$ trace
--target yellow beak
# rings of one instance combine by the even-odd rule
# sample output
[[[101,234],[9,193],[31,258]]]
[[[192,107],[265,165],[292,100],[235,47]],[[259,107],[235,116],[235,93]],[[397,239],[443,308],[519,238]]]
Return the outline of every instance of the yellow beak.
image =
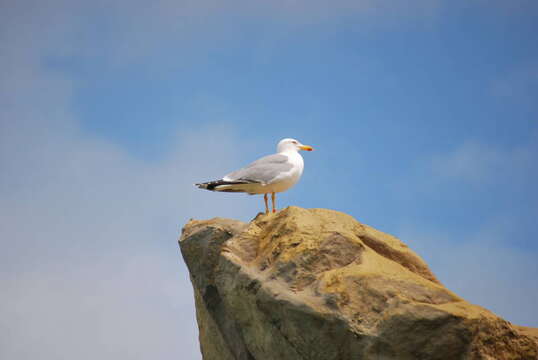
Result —
[[[306,145],[302,145],[298,147],[302,150],[309,151],[313,151],[313,148],[310,146]]]

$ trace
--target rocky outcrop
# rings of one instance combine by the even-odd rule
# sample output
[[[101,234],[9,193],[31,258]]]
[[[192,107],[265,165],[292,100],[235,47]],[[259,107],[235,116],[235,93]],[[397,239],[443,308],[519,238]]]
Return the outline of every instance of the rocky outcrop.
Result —
[[[392,359],[396,360],[437,359],[519,359],[538,360],[538,345],[532,336],[534,329],[521,330],[485,309],[467,302],[446,288],[438,281],[425,262],[398,239],[358,222],[348,215],[330,210],[290,207],[275,214],[259,215],[249,224],[220,218],[204,221],[191,220],[184,228],[180,241],[181,252],[189,269],[194,290],[202,353],[205,360],[300,360]]]

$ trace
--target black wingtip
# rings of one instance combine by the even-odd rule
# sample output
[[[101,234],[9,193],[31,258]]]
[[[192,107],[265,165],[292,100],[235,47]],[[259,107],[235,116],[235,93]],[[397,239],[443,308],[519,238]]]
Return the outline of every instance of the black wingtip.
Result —
[[[222,180],[215,180],[217,181],[212,181],[204,183],[199,183],[193,184],[198,188],[207,190],[214,191],[216,186],[225,184],[226,182]]]
[[[229,185],[244,184],[249,182],[241,181],[226,181],[222,179],[219,180],[207,182],[205,183],[195,184],[198,188],[213,191],[235,192],[244,192],[241,190],[224,189],[222,190],[217,189],[218,186],[223,185]]]
[[[211,183],[196,183],[193,185],[201,189],[208,189],[208,185]]]

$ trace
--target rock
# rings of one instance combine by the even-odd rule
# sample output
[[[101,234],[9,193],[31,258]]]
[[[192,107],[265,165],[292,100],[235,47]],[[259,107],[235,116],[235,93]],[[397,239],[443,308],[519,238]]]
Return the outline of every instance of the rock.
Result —
[[[248,224],[220,218],[204,221],[191,220],[184,228],[180,241],[181,252],[189,269],[194,291],[202,354],[205,360],[299,360],[392,359],[396,360],[437,359],[511,359],[538,360],[538,345],[531,334],[537,329],[518,328],[485,309],[467,302],[446,288],[438,281],[425,262],[398,239],[358,222],[348,215],[331,210],[290,207],[275,214],[258,216]]]

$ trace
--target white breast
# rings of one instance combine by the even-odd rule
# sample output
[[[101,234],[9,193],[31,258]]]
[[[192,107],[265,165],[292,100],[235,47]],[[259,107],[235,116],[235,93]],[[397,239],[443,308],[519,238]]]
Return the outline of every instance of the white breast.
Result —
[[[271,192],[282,192],[287,190],[298,182],[303,172],[304,166],[304,161],[301,155],[296,151],[288,151],[282,154],[288,156],[289,162],[293,165],[290,170],[277,177],[269,184],[264,187]]]

